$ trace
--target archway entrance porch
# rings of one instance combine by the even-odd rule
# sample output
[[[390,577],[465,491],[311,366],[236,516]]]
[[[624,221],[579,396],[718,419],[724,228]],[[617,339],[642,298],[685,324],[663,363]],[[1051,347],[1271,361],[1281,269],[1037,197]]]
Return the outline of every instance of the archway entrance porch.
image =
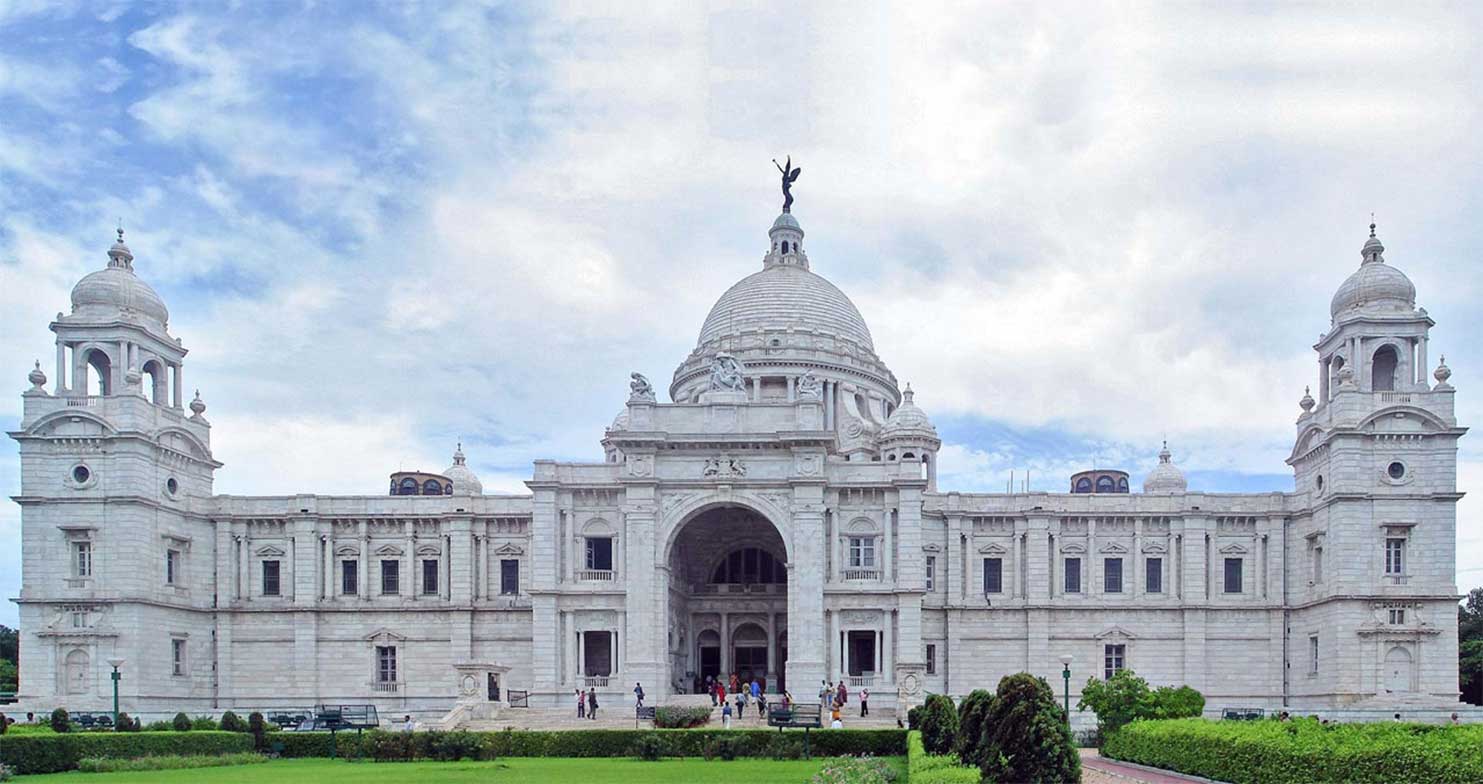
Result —
[[[758,680],[770,692],[779,692],[786,684],[788,573],[784,540],[770,521],[753,511],[737,505],[704,510],[685,523],[669,552],[670,588],[669,592],[670,648],[668,658],[671,684],[677,692],[704,692],[708,677],[729,683],[732,674],[742,681]]]

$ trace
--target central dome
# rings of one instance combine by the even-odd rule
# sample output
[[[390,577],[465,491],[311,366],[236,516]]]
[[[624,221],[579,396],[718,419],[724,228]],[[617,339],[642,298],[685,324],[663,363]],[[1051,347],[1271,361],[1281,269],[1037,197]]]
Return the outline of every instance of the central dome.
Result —
[[[874,352],[874,347],[869,330],[860,312],[846,295],[826,279],[800,266],[774,265],[746,277],[727,290],[714,305],[702,326],[698,343],[706,344],[725,336],[750,331],[775,330],[795,327],[824,332],[855,342]]]

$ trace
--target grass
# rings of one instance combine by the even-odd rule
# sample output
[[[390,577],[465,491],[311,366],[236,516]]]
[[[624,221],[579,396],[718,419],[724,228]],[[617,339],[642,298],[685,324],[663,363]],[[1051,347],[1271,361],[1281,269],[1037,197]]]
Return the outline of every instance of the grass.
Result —
[[[806,781],[822,766],[824,759],[788,761],[741,759],[728,762],[686,758],[647,762],[626,758],[509,758],[487,762],[456,762],[378,763],[320,759],[278,760],[267,763],[233,767],[101,774],[69,773],[27,776],[19,780],[27,784],[95,782],[99,784],[266,784],[280,782],[311,782],[315,784],[376,784],[413,781],[417,784],[460,784],[464,782],[493,782],[497,784],[602,784],[606,782],[642,782],[646,784],[689,784],[693,782],[724,782],[728,784],[799,784]],[[901,773],[899,780],[905,781],[905,763],[903,758],[889,758]]]

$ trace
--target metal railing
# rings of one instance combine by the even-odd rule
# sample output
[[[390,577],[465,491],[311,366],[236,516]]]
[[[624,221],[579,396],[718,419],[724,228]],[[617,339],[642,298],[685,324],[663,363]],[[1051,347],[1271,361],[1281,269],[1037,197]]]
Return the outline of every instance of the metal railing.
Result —
[[[515,690],[511,689],[505,691],[507,704],[512,708],[528,708],[528,690]]]
[[[615,570],[609,570],[585,569],[577,571],[577,580],[582,581],[613,582],[615,578]]]
[[[881,574],[880,570],[872,568],[867,569],[863,568],[850,568],[844,570],[843,575],[844,580],[849,581],[866,581],[879,580]]]

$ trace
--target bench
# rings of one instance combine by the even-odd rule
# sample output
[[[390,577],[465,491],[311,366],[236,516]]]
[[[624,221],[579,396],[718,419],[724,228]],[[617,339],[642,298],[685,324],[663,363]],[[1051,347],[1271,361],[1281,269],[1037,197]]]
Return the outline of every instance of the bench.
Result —
[[[1222,711],[1222,720],[1235,720],[1248,721],[1259,720],[1263,718],[1266,710],[1258,708],[1224,708]]]

